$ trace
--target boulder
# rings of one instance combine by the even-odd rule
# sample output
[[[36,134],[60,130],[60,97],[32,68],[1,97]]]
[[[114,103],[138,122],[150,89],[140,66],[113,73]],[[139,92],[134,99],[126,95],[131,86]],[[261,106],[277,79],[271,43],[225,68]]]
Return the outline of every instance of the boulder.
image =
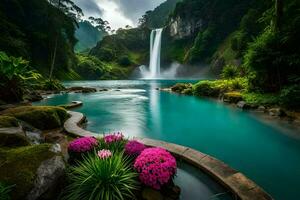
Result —
[[[0,147],[15,147],[26,146],[30,145],[30,142],[25,135],[25,134],[21,127],[10,127],[6,128],[0,128]]]
[[[237,103],[237,107],[241,109],[249,109],[252,107],[244,101],[240,101]]]
[[[257,111],[260,112],[266,112],[266,107],[264,106],[258,106]]]
[[[64,174],[65,170],[65,164],[63,159],[62,156],[55,156],[51,158],[42,162],[40,166],[38,167],[36,176],[37,176],[34,182],[34,186],[32,190],[30,192],[27,197],[28,200],[34,200],[38,199],[43,195],[50,189],[56,186],[58,183],[60,179]],[[49,200],[52,198],[48,197]]]
[[[68,117],[67,111],[64,109],[60,107],[48,106],[21,106],[19,107],[13,108],[2,111],[3,114],[7,116],[15,117],[16,119],[21,120],[40,130],[48,130],[62,127],[65,121]]]
[[[41,199],[46,199],[41,197],[58,185],[58,181],[63,177],[65,168],[65,164],[62,155],[57,147],[49,144],[42,144],[40,145],[34,145],[9,149],[5,148],[0,148],[0,163],[2,163],[0,166],[0,180],[1,180],[9,185],[15,185],[12,189],[11,196],[12,194],[12,199],[26,199],[30,200]],[[61,192],[57,191],[52,193],[52,197],[47,198],[50,199],[56,199]]]
[[[281,117],[286,116],[286,113],[280,108],[273,108],[269,109],[269,114],[270,116]]]

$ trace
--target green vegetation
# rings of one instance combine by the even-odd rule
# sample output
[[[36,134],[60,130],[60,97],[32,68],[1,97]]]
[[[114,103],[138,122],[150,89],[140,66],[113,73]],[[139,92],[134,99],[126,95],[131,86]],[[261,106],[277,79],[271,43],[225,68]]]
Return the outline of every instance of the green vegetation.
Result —
[[[10,197],[10,193],[12,189],[14,186],[7,186],[3,183],[0,182],[0,199],[3,200],[8,200],[12,199]]]
[[[226,65],[223,69],[221,75],[222,78],[225,79],[232,79],[238,76],[239,74],[237,67],[233,65]]]
[[[59,107],[43,106],[23,106],[19,107],[8,109],[3,112],[3,115],[12,116],[18,119],[28,123],[36,128],[40,129],[41,130],[46,130],[58,128],[62,126],[66,119],[67,119],[68,115],[65,109]]]
[[[0,52],[0,80],[1,78],[0,87],[0,99],[10,102],[11,101],[17,101],[21,100],[26,89],[29,89],[33,82],[41,78],[40,74],[30,69],[27,61],[23,60],[22,58],[18,58],[7,56],[4,52]]]
[[[43,145],[38,145],[22,147],[11,149],[4,149],[0,148],[0,164],[1,162],[0,169],[1,173],[0,174],[0,180],[10,185],[16,185],[12,189],[11,195],[12,199],[25,199],[28,194],[32,188],[36,177],[36,172],[42,161],[46,160],[56,155],[48,149],[52,146],[48,144],[41,144]]]
[[[82,52],[90,49],[96,45],[107,33],[104,32],[99,30],[95,27],[88,21],[85,20],[78,23],[78,29],[76,29],[75,36],[78,40],[77,44],[76,42],[75,51],[78,52]]]
[[[139,185],[137,180],[138,174],[134,172],[128,159],[125,158],[122,153],[114,153],[114,156],[104,159],[100,159],[97,155],[93,154],[89,154],[88,156],[85,156],[82,162],[78,162],[76,166],[72,166],[68,174],[70,185],[66,187],[67,193],[64,199],[73,200],[80,199],[85,200],[104,199],[111,200],[115,199],[117,200],[134,198],[134,191],[137,190]]]

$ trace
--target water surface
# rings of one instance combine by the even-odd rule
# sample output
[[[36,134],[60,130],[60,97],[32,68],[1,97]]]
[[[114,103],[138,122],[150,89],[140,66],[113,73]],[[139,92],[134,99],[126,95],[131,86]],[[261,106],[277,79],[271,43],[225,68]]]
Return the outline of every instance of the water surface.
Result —
[[[276,199],[283,200],[290,200],[299,199],[300,193],[300,140],[287,135],[282,130],[261,121],[252,114],[238,110],[214,101],[190,96],[184,96],[156,90],[156,88],[174,84],[177,81],[155,81],[138,80],[134,81],[97,81],[65,82],[66,86],[85,86],[111,89],[109,91],[89,94],[71,94],[53,95],[38,104],[43,105],[56,105],[68,103],[76,100],[84,102],[84,106],[75,110],[85,114],[89,121],[87,126],[88,130],[99,133],[121,131],[126,135],[153,138],[188,146],[213,156],[221,160],[240,171],[260,185]]]

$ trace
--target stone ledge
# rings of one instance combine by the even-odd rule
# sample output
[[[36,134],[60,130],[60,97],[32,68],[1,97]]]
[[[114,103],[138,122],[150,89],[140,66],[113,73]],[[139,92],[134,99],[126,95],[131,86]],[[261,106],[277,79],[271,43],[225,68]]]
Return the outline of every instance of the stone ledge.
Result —
[[[242,200],[272,200],[272,197],[256,184],[241,173],[233,169],[224,163],[219,160],[208,155],[195,150],[190,148],[179,145],[151,139],[145,138],[134,138],[148,146],[157,147],[161,147],[166,149],[176,156],[182,159],[210,175],[217,181],[227,188],[237,197]],[[65,122],[64,126],[65,130],[69,133],[76,136],[93,136],[98,137],[101,135],[87,131],[77,126],[85,120],[85,116],[81,113],[69,111],[68,113],[72,116]]]
[[[86,118],[82,113],[76,112],[68,111],[68,115],[69,113],[71,116],[64,124],[64,130],[70,134],[76,136],[76,137],[80,136],[81,137],[90,136],[94,136],[96,137],[100,135],[85,130],[80,127],[79,128],[79,124],[83,123],[84,122]]]

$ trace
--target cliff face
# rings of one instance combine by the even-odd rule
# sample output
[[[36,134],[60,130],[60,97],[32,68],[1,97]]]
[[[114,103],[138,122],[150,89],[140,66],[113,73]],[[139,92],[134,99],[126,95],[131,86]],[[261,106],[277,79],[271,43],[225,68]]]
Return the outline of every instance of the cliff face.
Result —
[[[203,20],[201,19],[189,19],[183,18],[179,16],[175,16],[177,17],[171,18],[169,28],[170,26],[170,36],[174,38],[175,39],[183,39],[187,37],[190,37],[194,35],[199,31],[201,31],[201,30],[203,26]]]

